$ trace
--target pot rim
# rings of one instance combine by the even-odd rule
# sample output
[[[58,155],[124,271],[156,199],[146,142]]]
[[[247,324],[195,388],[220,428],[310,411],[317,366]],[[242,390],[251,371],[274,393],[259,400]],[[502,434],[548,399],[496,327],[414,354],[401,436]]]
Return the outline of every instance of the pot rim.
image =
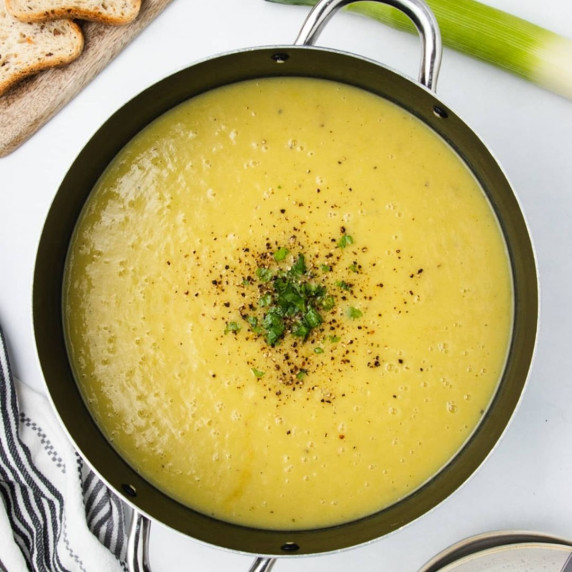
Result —
[[[367,543],[400,529],[437,506],[470,478],[498,443],[519,403],[534,351],[538,314],[538,286],[535,258],[526,223],[514,194],[501,168],[477,135],[429,89],[374,61],[341,51],[307,46],[278,45],[233,51],[202,60],[157,82],[126,103],[106,121],[79,153],[62,182],[49,211],[39,244],[34,276],[33,297],[34,327],[38,353],[52,405],[71,440],[103,481],[133,508],[151,518],[205,543],[240,552],[269,555],[304,555],[337,551]],[[77,218],[97,178],[123,145],[158,116],[185,100],[209,90],[242,80],[289,75],[327,79],[354,85],[388,99],[414,115],[444,139],[458,153],[481,184],[503,228],[512,266],[515,289],[515,331],[505,370],[494,398],[477,429],[455,456],[432,479],[402,500],[375,514],[340,525],[312,530],[290,531],[255,529],[216,520],[184,507],[149,484],[124,461],[102,435],[85,406],[75,383],[65,348],[62,323],[61,284],[67,249]],[[505,410],[501,416],[498,410],[501,405]]]

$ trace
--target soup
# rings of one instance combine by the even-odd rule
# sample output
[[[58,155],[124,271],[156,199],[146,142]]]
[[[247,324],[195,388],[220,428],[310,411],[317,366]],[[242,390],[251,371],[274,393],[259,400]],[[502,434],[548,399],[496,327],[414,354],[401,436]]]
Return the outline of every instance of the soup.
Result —
[[[183,504],[221,520],[259,528],[294,530],[336,525],[377,512],[414,492],[448,463],[474,431],[492,399],[503,370],[511,335],[513,304],[511,272],[504,239],[492,209],[474,176],[447,144],[409,113],[377,96],[346,85],[309,78],[271,78],[228,85],[193,98],[155,120],[120,152],[93,190],[78,222],[68,256],[64,289],[64,315],[69,355],[80,390],[98,425],[117,451],[150,482]]]

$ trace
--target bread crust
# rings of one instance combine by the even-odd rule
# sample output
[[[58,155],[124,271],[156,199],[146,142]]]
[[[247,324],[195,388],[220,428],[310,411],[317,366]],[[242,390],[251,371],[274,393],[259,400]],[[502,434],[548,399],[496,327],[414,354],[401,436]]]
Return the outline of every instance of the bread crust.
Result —
[[[79,25],[69,20],[62,20],[40,23],[27,23],[21,22],[9,14],[5,9],[4,0],[0,0],[0,35],[3,39],[0,49],[0,96],[7,92],[10,88],[25,78],[46,69],[67,64],[76,59],[82,53],[84,45],[84,36]]]
[[[50,2],[50,0],[5,0],[7,11],[21,21],[30,22],[43,22],[60,19],[78,19],[98,22],[111,25],[123,25],[132,22],[140,12],[141,0],[108,0],[104,2],[97,1],[87,2],[80,0],[58,0]]]

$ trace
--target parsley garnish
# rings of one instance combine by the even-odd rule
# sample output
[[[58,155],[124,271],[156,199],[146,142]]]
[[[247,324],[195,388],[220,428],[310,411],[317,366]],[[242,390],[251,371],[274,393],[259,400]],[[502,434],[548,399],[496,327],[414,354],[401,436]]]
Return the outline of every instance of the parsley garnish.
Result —
[[[353,272],[358,273],[359,273],[360,269],[358,264],[355,261],[347,268]]]
[[[303,254],[299,254],[298,257],[295,262],[290,271],[291,273],[301,275],[305,274],[307,271],[306,263],[305,262],[305,258]]]
[[[274,254],[274,259],[278,262],[283,261],[286,257],[290,251],[286,248],[284,247],[280,247]]]
[[[258,318],[254,316],[248,316],[248,315],[244,317],[244,318],[250,326],[252,330],[253,331],[257,334],[261,335],[264,331],[264,329],[260,326],[258,322]]]
[[[350,245],[354,242],[352,237],[351,235],[343,234],[339,241],[338,240],[337,246],[340,248],[345,248]]]
[[[240,324],[234,321],[227,323],[226,328],[225,326],[224,334],[228,334],[230,332],[235,332],[233,333],[239,332],[241,328]]]
[[[259,306],[264,307],[268,306],[270,305],[272,301],[272,297],[270,293],[267,293],[260,297],[259,302]]]
[[[352,286],[352,285],[343,280],[336,282],[336,286],[337,286],[343,290],[351,290]]]
[[[308,269],[304,255],[298,254],[291,266],[285,270],[280,263],[277,269],[264,266],[258,268],[256,274],[260,281],[259,290],[258,306],[264,310],[257,316],[247,315],[243,317],[249,324],[254,332],[265,336],[267,344],[274,346],[288,334],[305,340],[315,328],[319,327],[324,321],[322,312],[331,310],[335,304],[334,297],[328,294],[326,287],[313,281],[314,276]],[[283,247],[274,252],[274,260],[279,263],[284,261],[289,251]]]
[[[270,269],[265,267],[260,267],[256,270],[256,274],[261,281],[262,282],[268,282],[272,277],[272,273]]]
[[[257,297],[255,301],[245,304],[241,309],[241,316],[247,323],[253,333],[264,338],[270,346],[275,346],[289,335],[304,341],[324,323],[324,313],[333,310],[336,304],[335,294],[328,293],[326,285],[319,282],[319,277],[324,273],[332,272],[333,268],[332,264],[318,264],[308,267],[304,254],[292,254],[287,247],[278,247],[270,256],[267,251],[260,257],[261,265],[241,282],[243,287],[252,288],[251,293]],[[342,226],[340,240],[332,239],[338,248],[345,248],[355,243],[353,238]],[[345,314],[352,320],[360,318],[364,313],[356,307],[348,307]],[[354,288],[353,284],[344,280],[333,282],[336,288],[351,292]],[[224,330],[225,334],[230,332],[237,333],[241,328],[237,322],[229,322]],[[340,336],[323,334],[323,341],[335,344],[340,341]],[[361,273],[361,267],[356,260],[346,267],[352,273]],[[316,346],[313,351],[317,354],[325,352],[322,346]],[[260,377],[265,373],[252,368],[253,375]],[[300,380],[308,371],[300,369],[297,376]],[[346,295],[342,294],[342,299],[346,300]]]
[[[348,310],[348,316],[352,319],[356,319],[360,318],[363,314],[364,313],[360,310],[354,307],[349,307]]]

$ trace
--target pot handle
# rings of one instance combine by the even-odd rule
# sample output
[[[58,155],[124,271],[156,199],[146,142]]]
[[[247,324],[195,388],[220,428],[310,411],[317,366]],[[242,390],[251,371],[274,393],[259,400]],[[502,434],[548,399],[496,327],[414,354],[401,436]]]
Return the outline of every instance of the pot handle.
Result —
[[[419,33],[422,43],[422,56],[418,80],[423,85],[435,92],[442,54],[442,45],[440,31],[436,18],[423,0],[372,0],[380,3],[389,5],[398,9],[411,19]],[[314,45],[323,28],[338,9],[360,0],[320,0],[309,13],[293,45]]]
[[[149,538],[151,523],[149,519],[133,508],[132,518],[128,533],[127,554],[127,564],[128,572],[152,572],[149,562]],[[271,572],[276,560],[275,558],[267,557],[260,557],[255,559],[248,572]]]
[[[148,550],[151,521],[133,508],[131,524],[128,533],[127,552],[127,566],[129,572],[151,572],[151,568],[149,562]]]
[[[273,567],[276,562],[276,558],[266,557],[260,557],[256,558],[253,564],[249,570],[249,572],[271,572]]]

